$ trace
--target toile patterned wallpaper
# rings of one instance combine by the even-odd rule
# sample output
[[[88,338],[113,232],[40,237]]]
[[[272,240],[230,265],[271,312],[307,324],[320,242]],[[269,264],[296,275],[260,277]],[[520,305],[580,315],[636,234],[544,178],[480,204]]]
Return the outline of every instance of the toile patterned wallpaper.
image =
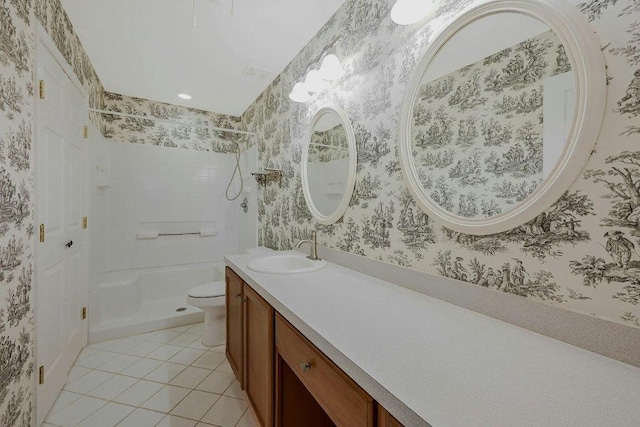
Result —
[[[389,17],[392,0],[348,0],[242,116],[244,127],[257,133],[261,167],[282,168],[287,176],[281,189],[275,184],[261,190],[259,205],[259,243],[276,249],[290,249],[294,238],[306,237],[311,229],[318,229],[320,243],[336,249],[505,292],[640,328],[640,85],[640,2],[632,0],[589,0],[576,6],[599,38],[608,69],[607,111],[596,148],[582,175],[550,209],[531,222],[501,234],[479,237],[452,232],[433,223],[418,207],[404,185],[397,155],[397,129],[403,96],[410,77],[434,30],[476,0],[439,1],[435,18],[421,28],[396,26]],[[303,197],[300,181],[300,157],[305,131],[316,111],[328,103],[341,105],[351,117],[358,145],[358,173],[355,195],[343,219],[332,226],[320,226],[311,219]],[[309,66],[336,37],[340,37],[330,51],[340,57],[347,71],[345,76],[308,104],[291,103],[287,95]]]
[[[240,118],[221,114],[137,98],[106,92],[104,96],[105,103],[104,110],[165,120],[161,121],[128,117],[103,113],[101,130],[104,136],[115,141],[203,151],[228,152],[236,152],[235,142],[246,144],[252,140],[240,134],[214,130],[208,127],[239,130],[241,126]]]
[[[33,263],[32,255],[33,217],[33,181],[31,157],[33,132],[33,72],[34,40],[32,25],[34,18],[30,0],[0,0],[0,426],[31,426],[33,401],[32,381],[34,372],[33,343],[34,333],[31,279]]]
[[[34,185],[32,159],[34,123],[33,111],[35,64],[36,19],[41,23],[74,71],[89,95],[91,106],[97,107],[102,104],[103,88],[59,0],[0,0],[0,426],[29,426],[33,424],[34,392],[33,387],[34,369],[34,315],[32,281],[33,267],[33,205]],[[92,118],[99,122],[98,116]]]
[[[311,138],[311,143],[309,147],[308,162],[324,163],[345,158],[349,156],[348,142],[344,126],[341,124],[324,131],[313,131]]]
[[[510,210],[532,193],[543,180],[543,107],[544,81],[550,77],[571,71],[571,65],[561,42],[553,31],[548,31],[476,62],[420,86],[413,114],[412,134],[415,164],[424,188],[431,198],[446,210],[468,218],[491,217]]]

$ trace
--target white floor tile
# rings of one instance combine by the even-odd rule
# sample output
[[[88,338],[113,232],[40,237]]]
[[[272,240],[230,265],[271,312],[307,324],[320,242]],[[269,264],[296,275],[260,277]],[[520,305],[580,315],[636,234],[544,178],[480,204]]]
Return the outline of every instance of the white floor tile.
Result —
[[[142,378],[147,375],[162,364],[162,362],[157,360],[143,358],[133,364],[121,372],[121,374],[138,378]]]
[[[226,351],[226,345],[225,344],[221,345],[212,347],[209,347],[209,350],[215,352],[224,354]]]
[[[205,351],[210,349],[210,347],[204,346],[202,343],[202,338],[200,335],[197,340],[196,340],[191,344],[188,346],[191,348],[193,348],[201,350],[205,350]]]
[[[178,332],[166,330],[161,330],[163,331],[159,331],[147,338],[148,341],[166,344],[167,343],[173,339],[180,335],[180,333]]]
[[[93,370],[74,381],[64,386],[65,390],[73,392],[82,394],[86,394],[108,380],[113,377],[113,374],[96,370]]]
[[[242,400],[224,396],[221,396],[212,407],[205,415],[202,419],[202,421],[224,427],[234,427],[243,415],[247,408],[246,402]]]
[[[226,361],[226,356],[223,354],[211,351],[208,351],[202,355],[202,356],[192,363],[193,366],[200,367],[208,369],[216,369],[222,362]]]
[[[144,357],[161,346],[162,344],[158,343],[154,343],[145,341],[139,341],[139,344],[124,352],[124,353],[135,356]]]
[[[63,390],[59,394],[54,403],[50,409],[47,416],[51,416],[59,411],[77,400],[82,397],[82,394],[75,393]]]
[[[214,371],[206,378],[196,387],[199,390],[210,392],[218,394],[223,394],[227,389],[231,385],[235,379],[235,375],[217,371]]]
[[[166,344],[161,346],[147,355],[146,357],[159,360],[166,361],[175,355],[183,349],[183,347],[168,345]]]
[[[100,370],[115,373],[119,373],[130,366],[136,362],[140,360],[140,357],[122,354],[120,354],[108,362],[104,364],[99,367]]]
[[[108,400],[112,400],[137,382],[138,380],[135,378],[119,375],[114,375],[114,376],[88,393],[90,396]]]
[[[52,424],[60,426],[74,426],[92,414],[107,403],[107,401],[85,396],[83,396],[51,416],[46,421]]]
[[[98,368],[100,366],[109,361],[117,356],[118,354],[100,350],[97,350],[95,353],[82,359],[76,360],[76,365],[87,368],[92,369]]]
[[[247,409],[244,414],[236,425],[236,427],[259,427],[259,426],[253,414],[252,413],[251,409]]]
[[[120,403],[133,406],[139,406],[162,388],[162,384],[143,380],[141,380],[126,390],[115,398],[114,401]]]
[[[185,348],[181,350],[181,351],[168,360],[171,362],[177,363],[185,365],[190,365],[206,353],[204,351],[191,348]]]
[[[193,389],[209,375],[213,371],[205,369],[194,367],[188,367],[171,381],[170,382],[171,385],[174,385]]]
[[[88,345],[87,348],[104,350],[106,349],[120,340],[121,339],[114,339],[112,340],[104,341]]]
[[[142,404],[140,406],[147,409],[168,413],[177,405],[179,404],[190,391],[189,389],[166,385]]]
[[[169,341],[168,344],[181,346],[186,347],[188,346],[197,340],[202,337],[196,335],[187,333],[183,333],[181,334],[175,338]]]
[[[162,421],[155,426],[158,427],[193,427],[196,425],[196,421],[191,420],[171,415],[167,415],[161,420]]]
[[[230,373],[233,373],[232,369],[227,360],[225,360],[215,369],[222,372]]]
[[[157,412],[151,411],[144,409],[139,408],[134,411],[126,418],[117,425],[119,427],[152,427],[156,425],[164,416],[164,414]]]
[[[100,350],[96,349],[87,347],[85,347],[80,353],[77,358],[77,360],[80,360],[92,355],[98,352]]]
[[[108,403],[83,421],[77,426],[82,427],[113,427],[136,409],[133,407],[111,402]]]
[[[203,323],[194,324],[191,328],[186,331],[188,333],[197,335],[202,336],[204,332],[204,323],[202,322]]]
[[[158,331],[152,331],[150,332],[149,332],[132,336],[131,338],[139,340],[146,341],[151,337],[155,335]]]
[[[87,373],[91,371],[91,369],[86,368],[74,365],[70,370],[67,376],[67,380],[66,381],[67,384],[79,378]]]
[[[185,365],[174,363],[169,362],[165,362],[153,371],[144,377],[144,378],[148,380],[153,381],[164,383],[168,383],[185,369],[187,369]]]
[[[119,353],[125,353],[129,350],[141,343],[141,341],[130,338],[125,338],[120,340],[114,344],[108,347],[108,351]]]
[[[234,381],[227,389],[223,394],[226,396],[232,397],[240,399],[244,399],[244,395],[239,382],[235,379]]]
[[[198,420],[204,416],[207,412],[220,397],[219,395],[195,390],[189,393],[171,412],[171,414],[191,419]]]
[[[186,325],[170,328],[166,330],[180,332],[184,332],[191,328],[194,324],[188,324],[190,325]]]

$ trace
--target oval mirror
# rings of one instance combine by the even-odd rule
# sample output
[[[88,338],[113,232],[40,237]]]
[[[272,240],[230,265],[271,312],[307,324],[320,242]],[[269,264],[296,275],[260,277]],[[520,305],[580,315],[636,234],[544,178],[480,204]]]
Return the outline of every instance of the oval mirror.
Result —
[[[472,234],[492,234],[512,229],[534,218],[552,205],[569,187],[577,177],[591,154],[603,118],[606,83],[604,62],[597,40],[577,11],[561,2],[534,0],[527,2],[492,0],[466,11],[438,34],[420,61],[405,96],[400,126],[399,154],[405,180],[419,204],[431,218],[456,231]]]
[[[303,190],[307,205],[312,215],[319,223],[327,225],[335,222],[342,217],[348,206],[353,193],[355,184],[357,156],[354,132],[347,115],[339,106],[327,106],[320,109],[313,117],[303,150],[301,168]]]

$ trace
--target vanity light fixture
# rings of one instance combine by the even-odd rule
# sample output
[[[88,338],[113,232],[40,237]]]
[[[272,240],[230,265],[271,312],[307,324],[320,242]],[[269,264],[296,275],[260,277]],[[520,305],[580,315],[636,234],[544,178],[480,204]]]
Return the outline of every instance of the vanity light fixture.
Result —
[[[322,59],[321,65],[319,69],[307,69],[303,82],[297,82],[288,97],[293,101],[303,103],[312,100],[312,94],[316,94],[321,92],[328,88],[330,84],[344,76],[345,72],[338,58],[335,54],[331,54],[325,55],[326,51],[334,45],[339,38],[337,38],[325,48],[316,61],[311,61],[312,65]]]
[[[192,96],[186,93],[180,93],[179,92],[178,97],[184,100],[191,100],[192,98]]]
[[[307,102],[311,100],[311,95],[302,82],[299,82],[295,84],[293,89],[289,96],[290,99],[295,102],[302,103]]]
[[[412,25],[424,19],[430,12],[433,6],[433,0],[396,0],[396,2],[392,8],[390,14],[391,19],[397,24],[402,25]]]

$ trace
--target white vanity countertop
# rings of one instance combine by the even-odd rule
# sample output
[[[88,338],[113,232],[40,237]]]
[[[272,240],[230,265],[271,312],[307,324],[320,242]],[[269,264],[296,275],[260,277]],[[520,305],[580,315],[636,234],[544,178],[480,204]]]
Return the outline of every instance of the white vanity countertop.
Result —
[[[340,367],[381,403],[399,401],[407,408],[386,407],[407,426],[417,424],[415,415],[433,426],[468,426],[475,425],[498,426],[640,426],[640,369],[392,284],[331,263],[320,271],[305,274],[279,275],[256,273],[245,267],[249,261],[265,254],[226,256],[227,264]]]

